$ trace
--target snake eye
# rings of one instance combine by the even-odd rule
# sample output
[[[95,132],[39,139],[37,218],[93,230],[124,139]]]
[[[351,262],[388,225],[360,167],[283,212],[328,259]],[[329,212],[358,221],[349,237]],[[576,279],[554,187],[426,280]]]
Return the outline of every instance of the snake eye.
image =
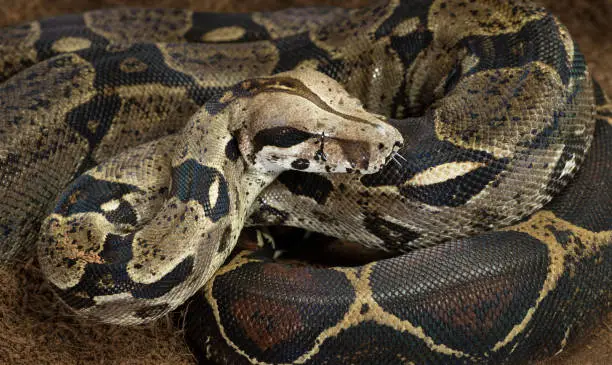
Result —
[[[295,160],[291,163],[291,167],[297,170],[303,170],[307,169],[310,165],[310,161],[307,159],[300,158]]]

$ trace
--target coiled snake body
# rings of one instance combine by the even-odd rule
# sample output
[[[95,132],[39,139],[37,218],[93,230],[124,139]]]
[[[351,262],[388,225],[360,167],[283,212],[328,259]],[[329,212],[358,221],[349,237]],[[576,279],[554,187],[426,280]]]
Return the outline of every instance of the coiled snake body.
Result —
[[[501,363],[543,357],[559,351],[610,302],[612,228],[609,100],[591,80],[582,56],[566,30],[551,14],[529,2],[394,0],[359,9],[309,8],[250,14],[211,14],[169,9],[113,9],[59,17],[8,28],[0,36],[0,88],[1,258],[8,261],[37,242],[40,265],[57,295],[75,311],[110,323],[133,324],[158,319],[197,293],[185,317],[190,343],[201,356],[223,363],[395,364],[400,363]],[[278,263],[254,253],[240,253],[222,268],[244,225],[290,225],[405,254],[357,267],[319,268]]]

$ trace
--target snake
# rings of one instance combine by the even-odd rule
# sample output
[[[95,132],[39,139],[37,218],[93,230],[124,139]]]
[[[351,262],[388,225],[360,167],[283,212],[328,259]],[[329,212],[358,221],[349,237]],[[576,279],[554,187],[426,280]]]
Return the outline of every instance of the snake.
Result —
[[[580,337],[599,315],[609,310],[612,272],[612,103],[589,73],[583,54],[561,22],[544,8],[524,0],[386,0],[360,8],[310,7],[251,13],[210,13],[179,9],[111,8],[55,17],[4,28],[0,35],[0,260],[9,265],[24,255],[35,255],[48,282],[59,299],[79,315],[107,323],[134,325],[156,320],[183,305],[186,340],[200,361],[227,364],[482,364],[517,363],[552,356]],[[253,226],[284,226],[301,228],[393,254],[389,257],[357,265],[314,265],[276,260],[260,251],[234,251],[242,229]]]

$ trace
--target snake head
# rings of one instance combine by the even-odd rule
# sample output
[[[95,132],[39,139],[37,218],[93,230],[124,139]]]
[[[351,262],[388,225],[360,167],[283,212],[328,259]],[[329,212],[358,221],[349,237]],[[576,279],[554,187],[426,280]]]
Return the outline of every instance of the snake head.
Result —
[[[385,163],[388,158],[403,142],[401,134],[393,127],[386,123],[386,118],[366,111],[358,99],[349,95],[338,82],[319,72],[304,68],[299,68],[293,71],[243,82],[239,89],[232,92],[250,96],[241,98],[233,118],[244,121],[235,132],[238,137],[240,150],[252,166],[263,171],[298,170],[312,172],[334,173],[357,172],[365,174],[377,172]]]

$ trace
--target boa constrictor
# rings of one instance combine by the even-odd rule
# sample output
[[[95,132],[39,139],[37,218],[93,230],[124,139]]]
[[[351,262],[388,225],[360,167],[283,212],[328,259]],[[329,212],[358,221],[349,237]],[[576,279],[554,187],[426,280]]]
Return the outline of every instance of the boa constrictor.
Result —
[[[489,363],[512,362],[554,354],[609,305],[612,267],[611,132],[609,100],[591,80],[582,55],[562,24],[545,10],[525,1],[467,0],[390,0],[359,9],[309,8],[249,14],[215,14],[165,9],[111,9],[58,17],[4,29],[0,37],[0,156],[2,261],[9,261],[38,242],[38,261],[55,292],[75,311],[110,323],[135,324],[160,318],[195,294],[185,317],[188,340],[198,355],[221,363],[306,364]],[[219,269],[234,247],[243,225],[288,225],[405,254],[356,267],[316,267],[278,263],[256,253],[241,253]]]

